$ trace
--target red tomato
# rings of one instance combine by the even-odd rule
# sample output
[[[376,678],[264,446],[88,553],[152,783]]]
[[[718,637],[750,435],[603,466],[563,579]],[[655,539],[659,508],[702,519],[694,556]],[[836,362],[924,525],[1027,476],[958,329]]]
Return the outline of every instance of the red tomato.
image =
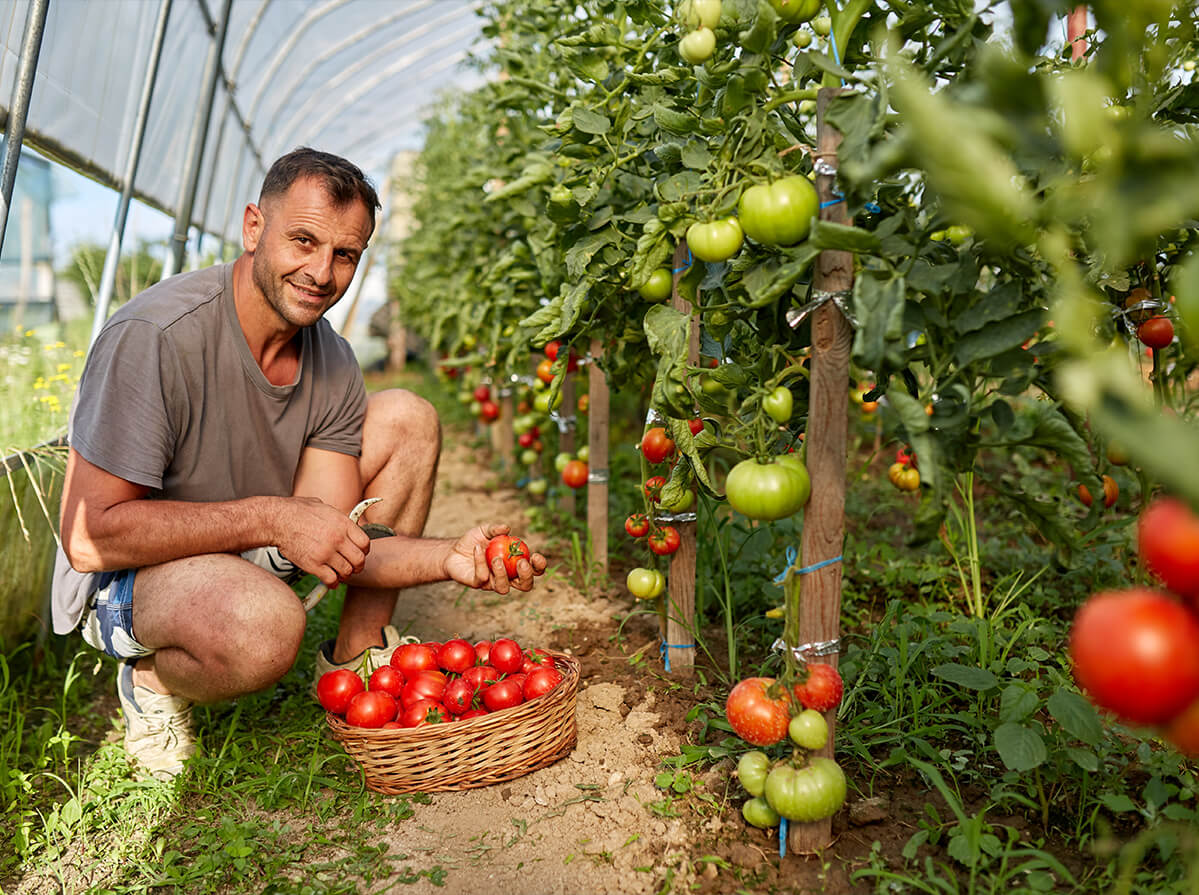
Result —
[[[518,436],[518,443],[523,448],[530,448],[532,445],[536,437],[530,430],[522,433]]]
[[[787,735],[791,716],[791,702],[785,690],[772,678],[753,677],[742,680],[731,690],[726,702],[726,717],[738,736],[753,745],[763,746],[774,744]]]
[[[490,660],[494,669],[502,674],[510,674],[519,672],[524,662],[524,654],[517,642],[509,638],[502,638],[495,641],[492,645],[490,656]]]
[[[648,537],[648,545],[651,551],[657,555],[670,555],[676,552],[680,545],[680,536],[677,530],[671,526],[663,526]]]
[[[381,690],[372,690],[359,693],[351,699],[346,710],[346,722],[353,726],[365,728],[381,728],[386,722],[396,719],[398,707],[395,699]]]
[[[384,724],[381,729],[402,729],[403,725],[400,721],[396,720],[392,720]]]
[[[528,673],[523,688],[523,696],[526,701],[540,697],[553,690],[563,679],[562,674],[552,665],[538,667]]]
[[[317,682],[318,701],[328,711],[344,715],[352,698],[365,689],[364,683],[357,673],[349,669],[337,669],[324,673]]]
[[[667,483],[665,477],[659,475],[648,478],[645,482],[643,488],[645,494],[651,502],[658,503],[661,498],[661,490]]]
[[[490,713],[486,708],[472,708],[458,716],[462,721],[477,717],[481,717]]]
[[[805,708],[823,712],[835,707],[840,703],[843,693],[843,682],[837,670],[831,665],[820,663],[811,663],[806,666],[807,678],[793,687],[793,694]]]
[[[521,683],[513,678],[506,678],[482,690],[482,698],[485,706],[491,711],[496,711],[521,704],[524,700]]]
[[[528,559],[530,555],[529,547],[523,540],[509,535],[499,535],[490,539],[486,548],[486,560],[489,566],[497,556],[502,559],[507,574],[510,579],[515,579],[517,575],[517,564],[520,558]]]
[[[649,519],[644,513],[634,513],[627,518],[625,524],[625,530],[631,537],[638,538],[646,536],[649,531]]]
[[[520,672],[527,674],[539,667],[553,667],[553,661],[548,652],[542,649],[527,649],[525,652],[525,658]]]
[[[1109,508],[1117,502],[1119,493],[1119,489],[1118,485],[1112,477],[1108,475],[1102,475],[1102,481],[1104,496],[1104,504],[1105,508]],[[1089,490],[1085,484],[1078,485],[1078,494],[1081,501],[1085,506],[1090,507],[1094,501]]]
[[[1199,697],[1199,620],[1189,609],[1166,594],[1143,588],[1132,588],[1127,590],[1102,592],[1091,596],[1077,611],[1069,638],[1075,680],[1097,706],[1108,709],[1125,721],[1136,724],[1160,724],[1171,720]]]
[[[1139,325],[1137,329],[1137,335],[1141,342],[1150,348],[1161,349],[1166,347],[1172,342],[1174,335],[1174,328],[1172,322],[1164,316],[1154,316]]]
[[[1193,607],[1199,608],[1199,519],[1183,501],[1172,497],[1159,497],[1143,512],[1138,522],[1138,544],[1140,559],[1156,577],[1170,590],[1188,599]]]
[[[405,684],[401,694],[401,700],[405,708],[413,703],[423,699],[438,701],[442,699],[447,682],[445,674],[437,670],[424,670],[419,672]]]
[[[443,705],[433,700],[419,700],[404,708],[398,719],[403,727],[412,728],[430,724],[445,723],[451,718]]]
[[[474,648],[476,656],[476,663],[479,665],[487,665],[489,661],[489,657],[491,646],[491,641],[485,640],[480,640],[475,643]]]
[[[464,678],[458,678],[447,683],[443,695],[442,701],[448,711],[455,715],[460,715],[472,708],[477,689]]]
[[[536,370],[536,374],[541,381],[547,384],[551,383],[554,378],[554,374],[552,370],[552,359],[546,358],[539,362]]]
[[[640,446],[643,455],[648,462],[655,464],[662,462],[675,454],[675,443],[669,436],[664,427],[653,427],[645,432]]]
[[[475,664],[476,660],[475,648],[467,640],[456,638],[448,641],[444,644],[438,654],[439,663],[441,668],[448,672],[460,674]]]
[[[396,668],[390,665],[385,665],[376,669],[370,676],[369,685],[369,690],[380,690],[395,698],[399,698],[405,682],[403,674]]]
[[[480,416],[486,422],[492,422],[499,418],[500,414],[500,409],[498,405],[491,401],[483,401],[480,407]]]
[[[481,403],[490,400],[491,396],[489,387],[484,384],[479,384],[474,390],[473,395],[475,400]]]
[[[700,434],[703,431],[704,425],[703,419],[697,418],[688,421],[689,428],[693,436]]]
[[[480,690],[489,685],[499,680],[501,676],[499,672],[493,667],[489,665],[474,666],[463,673],[462,679],[468,681],[476,690]]]
[[[561,345],[559,341],[555,340],[547,343],[544,350],[547,357],[551,362],[557,360]],[[571,350],[568,355],[567,368],[567,372],[574,372],[578,367],[578,356]]]
[[[587,484],[589,473],[589,468],[587,463],[576,459],[566,463],[562,471],[561,475],[563,483],[574,490],[582,487]]]
[[[400,670],[407,681],[423,670],[438,668],[437,655],[433,648],[425,644],[404,644],[397,648],[390,659],[390,664]]]

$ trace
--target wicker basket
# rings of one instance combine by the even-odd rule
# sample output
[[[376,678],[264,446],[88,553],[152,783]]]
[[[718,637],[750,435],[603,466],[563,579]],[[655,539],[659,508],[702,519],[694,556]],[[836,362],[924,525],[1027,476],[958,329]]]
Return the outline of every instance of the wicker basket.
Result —
[[[409,729],[387,730],[358,728],[347,724],[342,717],[327,712],[326,719],[333,736],[362,767],[368,788],[384,793],[433,792],[482,787],[509,780],[554,763],[572,752],[577,740],[576,703],[580,667],[577,659],[561,653],[549,652],[564,680],[550,692],[539,698],[499,712],[446,725],[430,725]]]

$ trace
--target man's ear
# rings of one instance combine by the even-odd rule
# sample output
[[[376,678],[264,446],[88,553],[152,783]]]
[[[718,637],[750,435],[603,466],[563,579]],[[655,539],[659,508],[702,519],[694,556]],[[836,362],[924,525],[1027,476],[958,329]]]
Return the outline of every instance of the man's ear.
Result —
[[[251,253],[255,251],[265,228],[265,218],[259,206],[253,203],[248,203],[245,209],[243,217],[243,245],[245,250]]]

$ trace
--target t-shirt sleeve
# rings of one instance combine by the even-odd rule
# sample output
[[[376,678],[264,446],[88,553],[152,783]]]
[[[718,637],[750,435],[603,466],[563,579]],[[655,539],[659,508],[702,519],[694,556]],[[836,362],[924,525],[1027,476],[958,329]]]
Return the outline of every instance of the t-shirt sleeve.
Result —
[[[183,406],[175,401],[181,379],[173,350],[156,324],[131,318],[104,329],[91,349],[75,398],[68,435],[71,446],[89,462],[125,480],[154,489],[162,488],[163,474],[174,454],[179,421],[172,418],[170,408]]]
[[[342,343],[335,354],[336,360],[329,364],[333,371],[330,377],[331,386],[327,391],[327,401],[320,415],[320,420],[307,439],[306,446],[348,454],[356,457],[361,455],[362,433],[366,407],[366,392],[361,370],[348,344]]]

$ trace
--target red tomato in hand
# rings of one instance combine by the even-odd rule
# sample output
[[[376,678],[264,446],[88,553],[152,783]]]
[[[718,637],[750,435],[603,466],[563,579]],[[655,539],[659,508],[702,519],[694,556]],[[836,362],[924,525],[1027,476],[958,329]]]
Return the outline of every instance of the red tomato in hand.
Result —
[[[647,535],[649,531],[649,519],[644,513],[635,513],[627,517],[625,524],[626,533],[632,537],[637,538],[643,537]]]
[[[405,684],[401,694],[401,700],[405,708],[413,703],[423,699],[438,701],[442,699],[447,683],[445,674],[437,670],[424,670],[419,672]]]
[[[460,674],[476,664],[476,650],[467,640],[456,638],[448,641],[443,645],[438,654],[439,663],[441,668],[448,672]]]
[[[676,552],[680,545],[680,536],[677,530],[671,526],[663,526],[648,537],[648,545],[651,551],[657,555],[670,555]]]
[[[405,680],[410,680],[419,672],[423,670],[434,670],[438,668],[437,653],[431,646],[424,644],[405,644],[397,647],[390,660],[390,664],[400,670],[404,676]]]
[[[402,673],[392,665],[385,665],[376,669],[369,678],[369,690],[380,690],[397,699],[400,697],[405,681]]]
[[[380,728],[386,723],[396,718],[398,707],[395,699],[381,690],[368,690],[358,694],[351,699],[346,711],[346,722],[353,726],[365,728]]]
[[[365,689],[364,683],[357,673],[349,669],[337,669],[325,673],[319,679],[317,685],[318,702],[328,711],[344,715],[352,698]]]
[[[1096,705],[1107,709],[1129,723],[1153,725],[1170,721],[1199,697],[1199,620],[1189,609],[1166,594],[1143,588],[1132,588],[1127,590],[1102,592],[1091,596],[1077,611],[1069,638],[1075,680]]]
[[[660,463],[674,455],[675,451],[675,443],[669,436],[664,427],[653,427],[645,432],[640,446],[643,455],[648,462],[655,464]]]
[[[511,579],[517,578],[517,563],[522,558],[529,559],[530,551],[527,544],[521,539],[508,535],[499,535],[490,539],[486,549],[486,560],[489,567],[497,557],[502,559],[507,576]]]
[[[533,669],[526,677],[523,688],[523,696],[526,701],[540,697],[553,690],[563,679],[562,675],[552,664]]]
[[[482,698],[485,706],[491,711],[496,711],[521,704],[524,700],[521,683],[513,678],[506,678],[488,687],[482,691]]]
[[[1159,497],[1143,512],[1138,522],[1138,546],[1140,559],[1166,588],[1188,599],[1193,608],[1199,609],[1199,519],[1182,500],[1171,497]]]
[[[837,670],[831,665],[820,663],[811,663],[806,666],[807,678],[793,687],[793,694],[805,708],[823,712],[833,708],[840,703],[843,693],[843,682]]]
[[[785,690],[772,678],[755,677],[742,680],[731,690],[726,702],[726,717],[738,736],[753,745],[761,746],[770,745],[777,742],[787,735],[791,716],[791,702]]]
[[[502,674],[511,674],[519,672],[524,662],[524,655],[520,646],[513,640],[509,638],[502,638],[495,641],[492,645],[490,659],[493,667]]]

